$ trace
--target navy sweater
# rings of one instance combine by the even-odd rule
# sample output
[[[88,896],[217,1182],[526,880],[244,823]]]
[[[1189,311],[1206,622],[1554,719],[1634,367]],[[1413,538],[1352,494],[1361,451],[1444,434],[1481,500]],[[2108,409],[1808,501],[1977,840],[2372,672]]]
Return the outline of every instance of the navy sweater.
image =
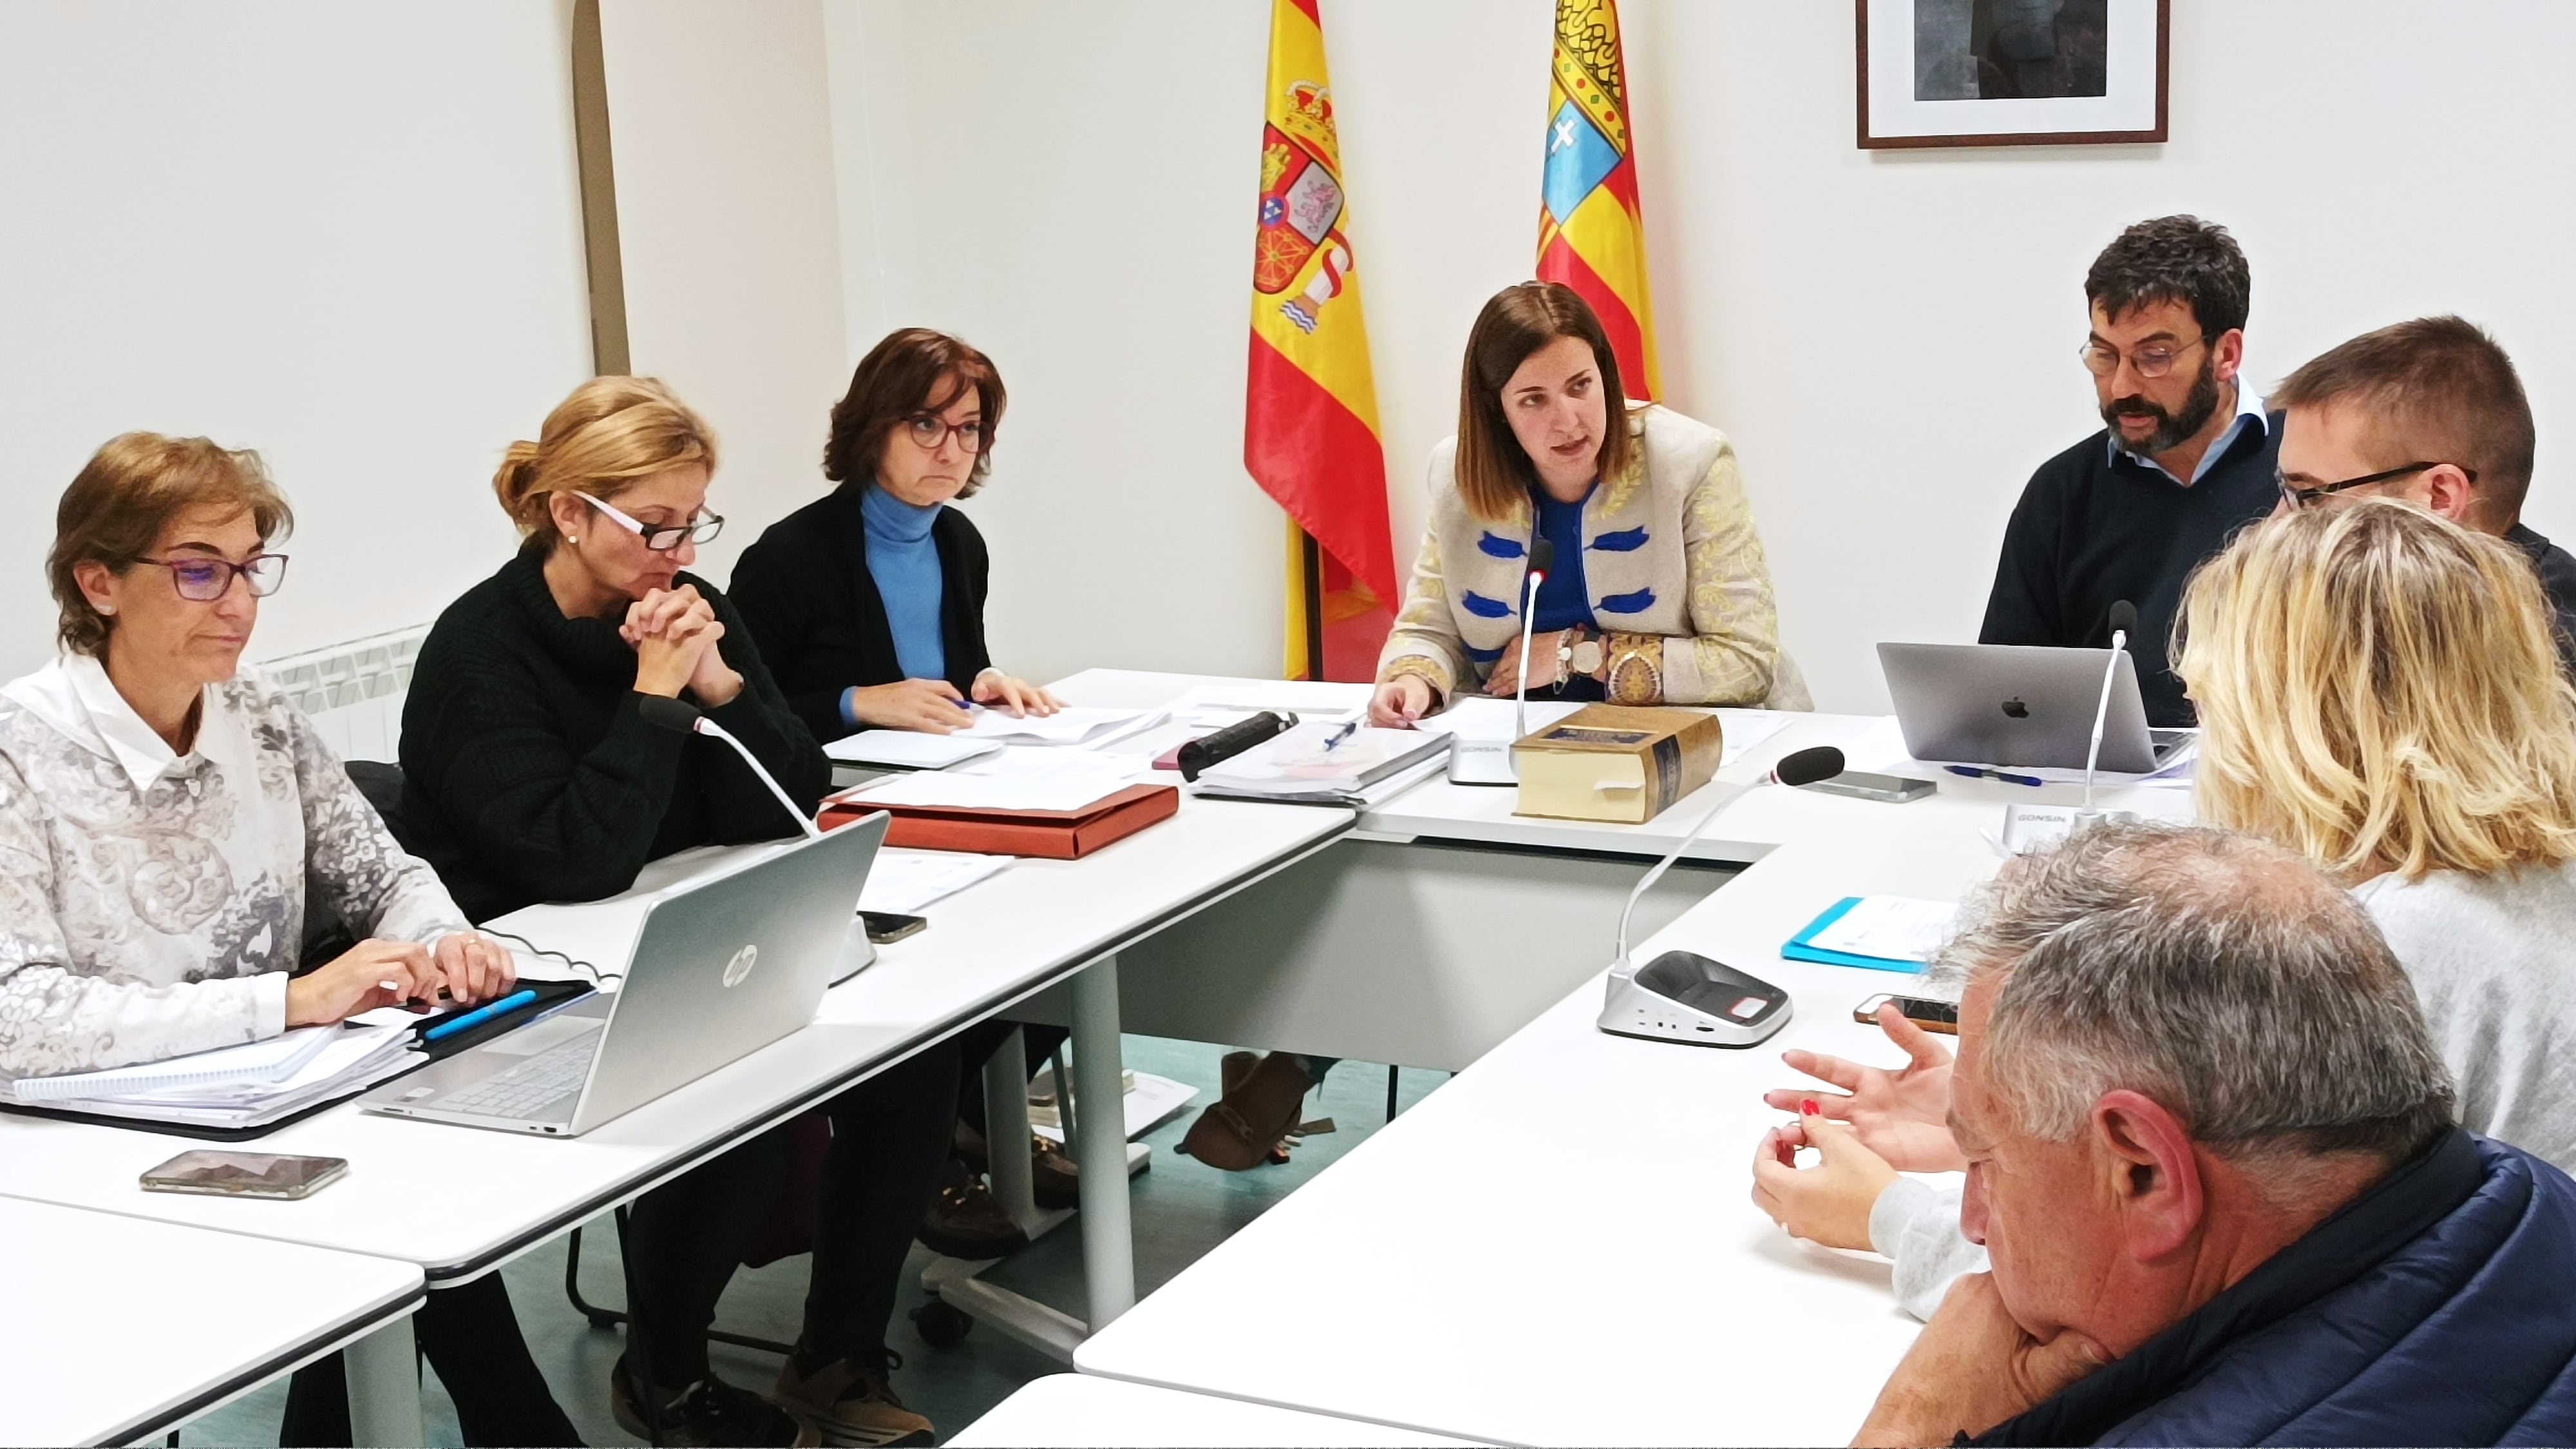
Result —
[[[2452,1129],[2422,1154],[2200,1308],[2133,1352],[1974,1441],[1981,1444],[2294,1445],[2479,1445],[2576,1443],[2576,1181],[2520,1149]]]
[[[2010,517],[1980,637],[1982,643],[2108,648],[2110,606],[2121,599],[2135,605],[2140,625],[2130,642],[2149,724],[2188,727],[2196,718],[2168,661],[2169,635],[2191,569],[2223,548],[2240,528],[2268,513],[2278,500],[2277,453],[2280,419],[2275,413],[2267,430],[2242,430],[2218,462],[2190,488],[2124,453],[2110,459],[2106,431],[2100,431],[2039,467]]]

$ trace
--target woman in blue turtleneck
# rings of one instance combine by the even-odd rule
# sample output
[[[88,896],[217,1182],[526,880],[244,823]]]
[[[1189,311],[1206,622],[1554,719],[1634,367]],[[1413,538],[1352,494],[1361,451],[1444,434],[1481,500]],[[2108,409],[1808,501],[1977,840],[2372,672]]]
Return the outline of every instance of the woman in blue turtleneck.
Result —
[[[967,699],[1017,714],[1052,714],[1060,706],[1046,691],[993,668],[983,633],[989,556],[979,531],[950,501],[974,494],[986,476],[1006,393],[990,358],[953,336],[918,328],[894,331],[867,354],[833,413],[823,469],[839,488],[772,525],[742,556],[732,576],[729,595],[792,710],[823,743],[869,728],[948,732],[968,725]],[[949,1163],[916,1233],[925,1244],[952,1257],[996,1258],[1027,1241],[967,1162],[981,1141],[970,1137]],[[961,1035],[963,1120],[982,1124],[980,1065],[1011,1027],[998,1019]],[[1076,1194],[1071,1164],[1049,1144],[1033,1147],[1033,1169],[1042,1206],[1071,1206]],[[1026,1027],[1029,1059],[1042,1060],[1063,1037],[1059,1029]]]
[[[982,618],[988,587],[987,547],[971,522],[947,503],[976,493],[987,475],[1006,392],[989,358],[957,338],[914,327],[889,334],[859,363],[848,392],[833,410],[823,472],[841,486],[771,526],[737,563],[729,592],[795,713],[823,743],[872,727],[947,733],[968,723],[967,699],[1018,713],[1054,713],[1052,695],[991,667]]]

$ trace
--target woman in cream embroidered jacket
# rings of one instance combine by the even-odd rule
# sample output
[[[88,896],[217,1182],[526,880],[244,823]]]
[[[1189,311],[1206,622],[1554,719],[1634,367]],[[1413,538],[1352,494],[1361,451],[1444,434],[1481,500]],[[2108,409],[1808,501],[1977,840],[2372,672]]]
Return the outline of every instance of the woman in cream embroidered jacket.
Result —
[[[1778,654],[1776,609],[1766,560],[1729,440],[1720,431],[1658,405],[1629,408],[1625,424],[1640,445],[1628,470],[1594,490],[1582,506],[1583,574],[1595,618],[1614,641],[1628,634],[1660,639],[1660,699],[1673,704],[1809,706],[1801,687],[1794,698],[1772,697]],[[1498,520],[1476,517],[1454,481],[1455,438],[1435,448],[1429,468],[1430,518],[1405,605],[1382,653],[1379,678],[1418,673],[1443,700],[1461,687],[1477,689],[1521,633],[1520,601],[1536,510],[1524,500],[1513,517]]]

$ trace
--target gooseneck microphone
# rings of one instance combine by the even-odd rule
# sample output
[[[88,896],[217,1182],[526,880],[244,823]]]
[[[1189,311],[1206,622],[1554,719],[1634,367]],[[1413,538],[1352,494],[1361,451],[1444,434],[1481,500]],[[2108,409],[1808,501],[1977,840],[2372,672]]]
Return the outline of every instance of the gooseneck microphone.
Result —
[[[739,739],[707,717],[699,708],[682,700],[654,695],[641,695],[638,704],[639,715],[650,725],[675,732],[707,735],[724,741],[739,755],[809,838],[819,838],[822,832],[817,823],[796,805],[770,772]]]
[[[2088,823],[2097,817],[2094,810],[2094,779],[2099,750],[2105,730],[2108,700],[2114,684],[2117,668],[2126,648],[2130,633],[2137,628],[2137,612],[2132,602],[2123,599],[2114,602],[2107,611],[2111,634],[2110,657],[2107,662],[2088,748],[2085,783],[2085,797],[2080,819]]]
[[[1798,750],[1781,758],[1763,779],[1721,794],[1688,834],[1639,881],[1626,903],[1619,921],[1616,957],[1607,981],[1605,1006],[1595,1024],[1609,1033],[1698,1045],[1742,1048],[1764,1041],[1788,1021],[1792,1008],[1787,992],[1742,970],[1687,951],[1668,951],[1640,969],[1630,961],[1628,934],[1634,909],[1644,894],[1679,858],[1725,807],[1765,784],[1799,786],[1830,778],[1844,771],[1845,757],[1837,747],[1823,746]]]
[[[1529,564],[1525,577],[1522,605],[1523,623],[1520,662],[1515,691],[1515,740],[1526,736],[1526,695],[1531,666],[1529,651],[1534,632],[1535,602],[1539,588],[1552,570],[1555,550],[1552,541],[1534,533],[1529,548]]]

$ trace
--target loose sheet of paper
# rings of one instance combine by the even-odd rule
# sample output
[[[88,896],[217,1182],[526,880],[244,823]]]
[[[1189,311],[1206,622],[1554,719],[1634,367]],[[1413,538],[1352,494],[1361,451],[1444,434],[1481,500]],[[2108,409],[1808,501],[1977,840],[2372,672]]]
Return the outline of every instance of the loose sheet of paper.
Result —
[[[938,769],[1000,749],[999,741],[967,734],[943,735],[903,730],[878,729],[861,732],[835,741],[823,747],[828,758],[840,762]]]
[[[1720,721],[1723,744],[1720,768],[1734,765],[1751,750],[1786,728],[1799,717],[1791,712],[1733,708],[1720,708],[1712,711]]]
[[[881,848],[865,882],[858,905],[864,910],[898,914],[919,914],[932,903],[1002,871],[1012,865],[1012,857],[972,853]]]
[[[1818,949],[1885,960],[1928,961],[1948,937],[1957,922],[1957,903],[1890,896],[1862,897],[1847,913],[1814,935],[1808,944]]]
[[[1125,787],[1096,772],[977,774],[943,771],[917,773],[888,779],[845,794],[841,799],[864,808],[872,805],[994,809],[1020,811],[1077,811]]]
[[[1097,744],[1150,726],[1164,717],[1166,711],[1067,706],[1053,716],[1013,718],[1008,711],[977,706],[972,712],[972,724],[960,734],[965,738],[1015,744],[1035,744],[1059,746]]]

